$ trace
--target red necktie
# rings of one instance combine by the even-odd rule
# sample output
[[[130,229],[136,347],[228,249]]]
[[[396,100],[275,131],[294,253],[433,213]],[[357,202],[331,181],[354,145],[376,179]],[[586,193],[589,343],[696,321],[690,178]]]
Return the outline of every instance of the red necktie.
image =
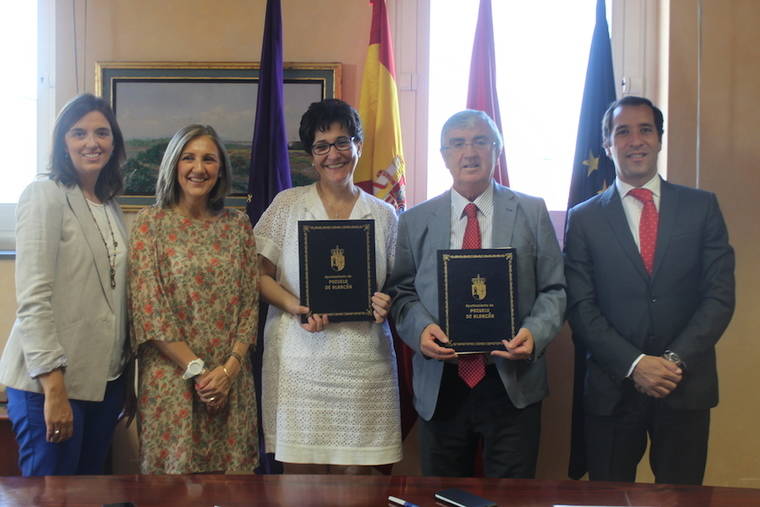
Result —
[[[639,241],[640,253],[647,272],[651,275],[653,271],[654,260],[658,227],[658,212],[654,203],[652,191],[644,188],[635,188],[629,191],[629,195],[634,197],[643,203],[643,208],[640,219],[639,230]]]
[[[485,376],[486,370],[486,357],[480,354],[468,356],[461,356],[458,360],[458,376],[471,388],[475,387]],[[469,202],[464,209],[464,212],[467,216],[467,222],[462,245],[462,249],[477,249],[481,248],[481,232],[477,217],[478,207],[474,204]]]

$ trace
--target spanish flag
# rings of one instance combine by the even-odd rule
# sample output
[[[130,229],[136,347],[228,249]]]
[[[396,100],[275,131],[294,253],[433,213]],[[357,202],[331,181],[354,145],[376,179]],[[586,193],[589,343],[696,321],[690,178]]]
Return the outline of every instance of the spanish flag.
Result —
[[[401,136],[400,120],[392,43],[388,20],[385,0],[371,0],[373,7],[369,46],[363,74],[359,110],[364,130],[364,140],[361,158],[354,175],[354,182],[365,191],[392,204],[400,211],[405,208],[405,166]]]

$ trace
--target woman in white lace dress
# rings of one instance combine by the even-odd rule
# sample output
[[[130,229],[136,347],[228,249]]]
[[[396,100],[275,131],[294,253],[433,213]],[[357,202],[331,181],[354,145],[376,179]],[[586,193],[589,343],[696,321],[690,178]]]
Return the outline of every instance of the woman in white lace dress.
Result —
[[[262,386],[263,427],[267,452],[274,453],[277,460],[285,462],[286,473],[360,473],[369,471],[368,466],[398,462],[401,458],[400,417],[396,365],[392,339],[386,319],[391,301],[387,294],[377,291],[372,299],[376,322],[351,322],[331,323],[323,315],[311,315],[306,324],[301,324],[301,314],[309,314],[309,308],[299,305],[299,264],[297,228],[298,220],[374,219],[378,287],[382,287],[392,268],[398,219],[392,206],[362,191],[353,184],[353,174],[361,154],[363,135],[358,114],[349,104],[336,99],[328,99],[311,105],[300,121],[300,138],[320,179],[310,186],[292,188],[279,193],[254,229],[261,265],[261,295],[270,305],[265,328]]]

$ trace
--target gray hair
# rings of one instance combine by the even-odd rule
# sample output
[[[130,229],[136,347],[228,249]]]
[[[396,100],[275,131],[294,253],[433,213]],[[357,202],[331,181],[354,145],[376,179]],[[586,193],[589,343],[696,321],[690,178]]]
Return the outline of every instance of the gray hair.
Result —
[[[211,210],[218,211],[224,207],[224,198],[230,190],[231,182],[231,165],[228,153],[217,133],[211,126],[194,124],[182,128],[174,134],[165,151],[159,169],[156,188],[156,203],[162,208],[167,208],[175,205],[180,201],[181,189],[178,182],[177,169],[179,159],[186,145],[193,139],[203,136],[208,136],[215,142],[220,154],[222,165],[216,182],[209,195],[208,206]]]
[[[483,111],[467,109],[454,114],[444,123],[441,134],[441,148],[445,147],[445,145],[449,131],[460,128],[474,128],[478,121],[486,124],[490,130],[497,147],[497,152],[500,153],[503,147],[503,139],[498,127],[489,115]]]

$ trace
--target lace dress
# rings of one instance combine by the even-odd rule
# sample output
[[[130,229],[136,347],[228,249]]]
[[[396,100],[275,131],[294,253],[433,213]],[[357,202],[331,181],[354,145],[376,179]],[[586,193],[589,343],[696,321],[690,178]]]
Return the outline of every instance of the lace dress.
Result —
[[[258,274],[255,244],[249,220],[242,212],[225,209],[216,220],[196,220],[185,217],[173,211],[153,207],[142,210],[137,216],[132,231],[130,245],[130,300],[134,346],[139,348],[138,426],[139,430],[141,472],[148,474],[218,472],[252,473],[258,461],[255,397],[253,380],[247,355],[229,393],[227,408],[220,413],[210,414],[194,392],[194,381],[182,379],[183,370],[160,353],[149,341],[186,341],[192,350],[212,369],[228,360],[234,342],[254,343],[258,316]]]
[[[322,332],[310,333],[301,327],[299,318],[270,305],[265,329],[262,377],[262,406],[266,451],[275,453],[277,460],[293,463],[314,463],[344,465],[372,465],[398,462],[401,458],[400,417],[395,352],[387,323],[355,322],[330,323]],[[287,189],[279,194],[254,228],[259,253],[271,261],[277,268],[277,281],[293,294],[299,295],[299,264],[297,226],[298,220],[324,220],[328,219],[315,185]],[[391,206],[362,191],[352,211],[350,219],[375,219],[377,286],[382,287],[392,267],[396,238],[397,218]]]

